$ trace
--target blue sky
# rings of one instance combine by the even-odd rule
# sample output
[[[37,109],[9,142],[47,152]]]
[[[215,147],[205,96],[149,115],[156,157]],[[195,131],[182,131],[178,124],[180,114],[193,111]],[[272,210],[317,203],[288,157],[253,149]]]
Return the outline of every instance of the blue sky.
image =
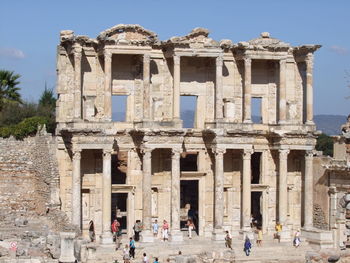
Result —
[[[0,68],[12,70],[22,75],[21,82],[22,94],[24,98],[36,101],[44,88],[46,80],[48,87],[54,87],[56,79],[56,47],[59,41],[59,30],[70,29],[77,34],[95,37],[103,30],[119,23],[139,24],[157,33],[161,41],[173,36],[186,34],[194,27],[205,27],[210,30],[212,39],[220,40],[226,38],[236,42],[249,40],[258,36],[262,31],[268,31],[271,35],[293,45],[308,44],[320,44],[324,46],[316,53],[314,67],[314,114],[339,114],[346,115],[350,113],[350,99],[344,99],[350,95],[350,90],[347,86],[350,80],[350,1],[303,0],[298,1],[274,0],[257,1],[212,0],[208,1],[182,0],[171,1],[165,0],[134,1],[130,0],[118,1],[101,0],[97,1],[63,0],[58,1],[40,0],[1,0],[0,31]],[[348,70],[349,77],[345,78]]]

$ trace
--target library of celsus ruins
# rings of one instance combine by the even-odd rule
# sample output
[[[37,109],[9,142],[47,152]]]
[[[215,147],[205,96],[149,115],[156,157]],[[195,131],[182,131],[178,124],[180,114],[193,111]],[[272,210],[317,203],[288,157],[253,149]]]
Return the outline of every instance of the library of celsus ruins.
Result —
[[[97,240],[104,245],[112,242],[110,226],[113,219],[117,217],[125,234],[132,235],[135,221],[141,220],[145,229],[141,232],[143,242],[152,242],[151,224],[157,219],[160,224],[165,220],[169,221],[172,241],[181,241],[186,237],[185,226],[188,216],[192,217],[198,235],[215,240],[223,240],[227,230],[236,235],[250,231],[252,224],[261,227],[264,233],[273,236],[276,222],[283,224],[282,239],[289,240],[296,229],[311,229],[313,225],[313,153],[316,142],[316,129],[313,119],[313,56],[319,45],[303,45],[294,47],[263,32],[258,38],[245,42],[234,43],[230,40],[217,41],[210,38],[208,29],[196,28],[186,35],[161,41],[156,34],[138,25],[117,25],[100,33],[95,39],[78,35],[69,30],[61,31],[57,54],[57,116],[58,164],[60,179],[60,196],[62,207],[74,225],[81,229],[82,235],[87,237],[90,219],[94,221]],[[193,107],[194,117],[191,127],[185,127],[183,115],[184,107]],[[193,100],[190,106],[183,102],[189,96]],[[255,116],[255,108],[259,114]]]

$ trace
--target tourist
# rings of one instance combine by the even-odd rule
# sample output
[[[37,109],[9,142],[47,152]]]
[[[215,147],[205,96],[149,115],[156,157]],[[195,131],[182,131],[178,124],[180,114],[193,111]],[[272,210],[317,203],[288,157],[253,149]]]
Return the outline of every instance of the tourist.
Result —
[[[251,251],[251,244],[250,240],[248,236],[246,236],[244,246],[244,251],[246,254],[246,256],[249,256]]]
[[[141,230],[142,232],[143,226],[140,220],[136,220],[136,222],[133,229],[134,229],[135,237],[135,241],[139,241],[140,234]]]
[[[280,242],[282,229],[282,225],[277,221],[275,227],[275,231],[276,229],[275,237],[273,238],[278,239],[279,244]]]
[[[158,236],[158,232],[159,226],[157,220],[157,218],[154,223],[152,225],[153,232],[153,236],[156,237]]]
[[[188,233],[189,239],[192,239],[192,230],[195,229],[195,226],[192,219],[188,219],[186,226],[188,227]]]
[[[120,224],[117,219],[115,219],[112,224],[111,227],[112,232],[113,236],[113,239],[116,243],[119,235]]]
[[[91,220],[89,223],[89,237],[91,242],[94,242],[95,240],[95,233],[94,222]]]
[[[300,243],[301,243],[300,236],[300,232],[301,231],[297,230],[294,235],[293,244],[295,247],[295,248],[299,247]]]
[[[130,253],[128,245],[125,245],[124,249],[123,250],[123,257],[124,263],[129,263],[130,261]]]
[[[257,232],[257,246],[261,247],[263,238],[263,235],[261,227],[258,227]]]
[[[232,237],[229,232],[230,231],[226,231],[225,242],[225,247],[230,248],[232,251]]]
[[[158,258],[156,257],[153,263],[159,263]]]
[[[168,237],[169,225],[165,219],[163,222],[162,231],[162,235],[163,241],[167,241],[166,240],[168,241]]]
[[[146,253],[143,253],[143,261],[141,262],[145,263],[149,263],[148,257],[147,257]]]
[[[134,260],[135,256],[135,242],[133,238],[131,237],[130,236],[129,246],[130,250],[129,248],[129,255],[131,259],[131,256]]]

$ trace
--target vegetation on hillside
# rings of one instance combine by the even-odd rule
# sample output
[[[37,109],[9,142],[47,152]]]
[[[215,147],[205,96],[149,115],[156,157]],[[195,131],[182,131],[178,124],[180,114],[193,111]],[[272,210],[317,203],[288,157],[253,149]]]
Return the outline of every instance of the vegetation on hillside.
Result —
[[[317,139],[316,148],[316,150],[321,151],[323,151],[323,154],[327,156],[333,156],[333,141],[332,137],[329,136],[325,134],[321,134]]]
[[[14,73],[6,70],[0,70],[0,137],[8,137],[12,135],[17,139],[22,139],[28,136],[34,135],[37,131],[38,127],[45,124],[48,132],[54,133],[55,129],[55,107],[56,101],[53,90],[46,87],[39,99],[38,103],[23,101],[19,93],[20,89],[18,86],[20,83],[19,79],[20,75]]]

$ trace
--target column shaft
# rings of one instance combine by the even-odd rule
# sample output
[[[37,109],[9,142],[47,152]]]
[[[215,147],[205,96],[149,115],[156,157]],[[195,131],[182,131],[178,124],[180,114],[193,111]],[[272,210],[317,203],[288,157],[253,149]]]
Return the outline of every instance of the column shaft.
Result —
[[[279,123],[285,123],[286,119],[286,61],[287,60],[284,59],[280,60],[279,75]]]
[[[102,243],[110,243],[114,240],[112,240],[111,227],[111,192],[111,150],[104,150],[103,155],[103,181],[102,185],[103,189],[102,190],[103,194],[102,205]]]
[[[74,88],[74,118],[79,120],[82,116],[81,112],[82,110],[82,98],[81,100],[82,95],[81,78],[81,65],[82,51],[82,47],[80,46],[75,46],[74,49],[74,79],[75,83]]]
[[[251,123],[251,59],[249,58],[245,58],[244,61],[244,101],[243,105],[244,121],[246,123]]]
[[[143,195],[143,222],[144,230],[151,230],[152,218],[152,191],[151,187],[152,183],[151,170],[151,163],[152,161],[151,156],[152,150],[150,149],[144,149],[143,152],[143,181],[142,185]]]
[[[215,229],[222,229],[223,225],[224,211],[224,194],[223,196],[224,188],[224,161],[223,157],[225,152],[225,149],[213,149],[215,156],[215,201],[214,226]]]
[[[312,55],[311,53],[307,55],[306,64],[306,123],[313,124],[313,76],[313,53]]]
[[[104,112],[105,120],[110,121],[111,121],[112,117],[112,97],[111,99],[112,93],[112,82],[111,77],[112,79],[112,54],[111,52],[106,50],[104,53],[104,64],[105,62],[104,69]]]
[[[222,74],[223,66],[223,58],[220,56],[216,58],[216,115],[216,119],[222,119],[223,117],[223,78]]]
[[[175,56],[173,57],[174,61],[174,67],[173,86],[173,118],[176,119],[180,119],[180,56]]]
[[[151,105],[150,104],[150,56],[149,54],[145,54],[143,58],[143,89],[144,93],[143,100],[143,116],[145,120],[150,120]]]
[[[81,229],[81,151],[74,151],[73,154],[73,164],[72,185],[72,202],[71,200],[72,208],[71,206],[72,212],[72,224],[76,226],[80,229]]]
[[[180,230],[180,154],[181,150],[179,149],[173,149],[172,152],[172,168],[171,187],[172,185],[171,192],[171,229],[174,231]]]
[[[305,200],[304,207],[304,227],[307,228],[312,228],[313,226],[313,155],[312,151],[308,151],[305,156],[305,183],[304,196]]]
[[[252,150],[248,149],[243,151],[243,169],[242,196],[242,205],[243,229],[248,229],[250,228],[251,206],[251,158]]]
[[[281,149],[280,151],[279,149],[279,198],[278,202],[279,208],[279,222],[283,225],[285,226],[287,218],[288,199],[287,198],[288,191],[287,186],[287,162],[288,158],[289,150],[285,149]]]

